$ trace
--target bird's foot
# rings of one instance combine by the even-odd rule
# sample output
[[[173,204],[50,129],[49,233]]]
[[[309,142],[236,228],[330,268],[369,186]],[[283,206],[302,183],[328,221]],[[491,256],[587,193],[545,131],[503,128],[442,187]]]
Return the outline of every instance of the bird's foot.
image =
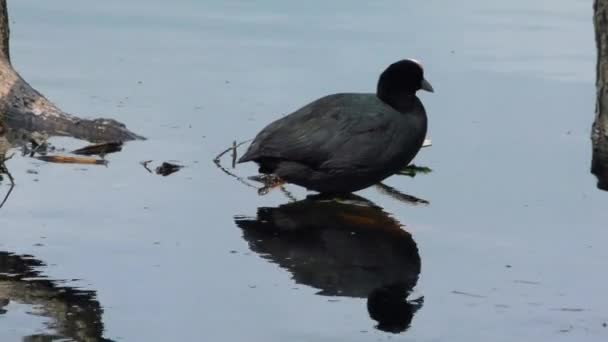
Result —
[[[282,187],[286,182],[281,178],[274,175],[259,175],[248,178],[251,180],[257,181],[265,185],[257,191],[259,195],[265,195],[269,193],[273,189]]]

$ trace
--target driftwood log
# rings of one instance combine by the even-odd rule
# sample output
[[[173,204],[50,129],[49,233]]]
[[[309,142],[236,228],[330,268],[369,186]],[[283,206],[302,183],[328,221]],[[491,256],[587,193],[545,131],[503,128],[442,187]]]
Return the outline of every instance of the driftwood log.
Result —
[[[4,121],[5,125],[12,131],[40,132],[50,135],[68,136],[93,142],[112,141],[122,141],[135,140],[144,138],[127,129],[123,124],[111,119],[81,119],[73,115],[64,112],[28,84],[14,69],[11,64],[9,42],[10,33],[7,6],[7,0],[0,0],[0,122]]]
[[[598,180],[598,187],[608,191],[608,0],[594,0],[594,21],[597,52],[596,87],[597,95],[595,119],[592,128],[592,142],[593,146],[592,171],[596,176]]]

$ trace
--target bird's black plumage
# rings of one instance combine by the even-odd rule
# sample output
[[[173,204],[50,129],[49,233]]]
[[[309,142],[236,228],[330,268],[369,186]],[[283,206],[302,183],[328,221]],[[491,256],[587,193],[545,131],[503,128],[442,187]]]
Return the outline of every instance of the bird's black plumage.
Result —
[[[418,62],[411,60],[402,60],[389,66],[380,76],[376,93],[342,93],[325,96],[270,124],[259,133],[239,162],[254,161],[259,164],[261,173],[273,174],[288,182],[313,190],[325,193],[343,193],[356,191],[372,185],[397,172],[411,161],[422,146],[427,130],[427,120],[424,107],[414,93],[420,89],[432,91],[429,83],[424,80],[422,68]]]

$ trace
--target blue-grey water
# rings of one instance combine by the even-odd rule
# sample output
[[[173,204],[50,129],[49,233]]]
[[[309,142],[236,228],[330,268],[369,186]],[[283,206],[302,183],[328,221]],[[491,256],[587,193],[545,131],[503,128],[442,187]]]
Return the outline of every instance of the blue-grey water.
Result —
[[[437,1],[334,1],[282,2],[159,0],[55,1],[9,0],[12,62],[25,79],[65,110],[87,117],[114,117],[150,139],[127,144],[122,152],[108,155],[109,167],[50,164],[17,155],[7,163],[18,184],[0,214],[0,341],[15,341],[56,336],[70,340],[175,341],[605,341],[608,337],[608,278],[605,273],[608,213],[605,209],[608,194],[597,190],[590,171],[590,128],[594,113],[595,52],[591,0]],[[390,232],[364,230],[377,245],[351,238],[338,227],[306,239],[250,236],[236,224],[245,218],[255,218],[259,207],[274,208],[289,202],[279,190],[264,197],[218,170],[210,160],[235,141],[249,139],[267,123],[324,94],[346,91],[373,91],[380,70],[404,56],[420,59],[436,93],[419,94],[427,109],[433,147],[423,149],[414,162],[434,169],[431,174],[387,179],[387,184],[431,202],[429,206],[409,206],[371,188],[357,194],[381,207],[372,213],[387,220]],[[409,299],[425,298],[406,329],[387,333],[368,313],[366,296],[377,281],[399,272],[400,265],[406,278],[417,280]],[[148,173],[139,162],[176,160],[187,167],[167,178]],[[58,137],[50,142],[67,149],[83,146],[84,142]],[[401,258],[386,246],[398,246],[391,236],[413,253]],[[255,174],[254,165],[243,165],[234,170],[242,176]],[[321,209],[304,210],[301,217],[315,217]],[[289,187],[299,199],[306,194],[300,189]],[[5,180],[0,187],[2,194],[9,188]]]

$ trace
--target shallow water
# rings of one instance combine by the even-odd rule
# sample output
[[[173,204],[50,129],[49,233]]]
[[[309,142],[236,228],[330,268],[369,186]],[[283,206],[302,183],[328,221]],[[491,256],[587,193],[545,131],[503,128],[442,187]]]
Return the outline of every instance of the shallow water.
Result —
[[[124,151],[108,156],[109,167],[55,165],[17,156],[7,163],[18,184],[0,215],[0,341],[20,341],[27,336],[53,334],[76,340],[104,338],[117,341],[249,340],[249,341],[416,340],[416,341],[606,341],[608,330],[607,278],[603,271],[607,193],[599,191],[590,172],[591,150],[589,136],[594,107],[595,53],[591,1],[323,2],[10,0],[13,63],[29,82],[67,111],[93,117],[114,117],[150,139],[125,145]],[[259,208],[273,208],[289,203],[279,190],[263,196],[222,173],[210,161],[234,141],[251,138],[265,124],[315,98],[335,91],[373,91],[378,74],[390,62],[409,56],[422,60],[436,93],[420,94],[430,118],[431,147],[423,150],[414,162],[434,171],[429,175],[391,177],[386,184],[431,202],[429,206],[410,206],[371,188],[357,194],[379,206],[370,213],[348,203],[343,209],[349,219],[318,232],[319,220],[305,221],[323,209],[306,207],[296,214],[282,214],[273,229],[313,226],[317,233],[255,235],[237,225],[257,217]],[[389,296],[389,303],[401,303],[399,329],[381,329],[366,308],[371,291],[396,282],[414,289],[407,302]],[[139,162],[154,159],[153,166],[170,159],[187,166],[175,175],[160,177],[146,172]],[[85,144],[69,139],[52,139],[55,146],[75,149]],[[255,172],[253,165],[239,166],[236,173],[246,176]],[[383,223],[384,230],[364,220],[371,215]],[[301,200],[306,194],[295,187],[288,187]],[[278,216],[282,209],[262,209]],[[74,307],[78,314],[69,314],[65,308]]]

